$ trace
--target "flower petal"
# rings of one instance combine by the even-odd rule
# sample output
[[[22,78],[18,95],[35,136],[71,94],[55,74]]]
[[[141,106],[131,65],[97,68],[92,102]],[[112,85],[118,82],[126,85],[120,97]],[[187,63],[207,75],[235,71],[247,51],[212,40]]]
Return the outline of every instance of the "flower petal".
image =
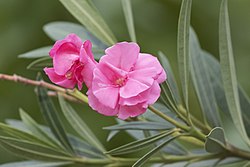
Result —
[[[161,90],[159,84],[158,85],[157,81],[154,81],[153,85],[148,89],[141,93],[136,96],[128,98],[122,98],[122,96],[119,100],[119,104],[122,105],[126,105],[130,106],[135,105],[139,103],[143,103],[143,102],[148,104],[152,104],[156,102],[160,95]]]
[[[80,50],[82,44],[82,40],[75,34],[72,34],[74,33],[68,35],[64,38],[66,39],[56,41],[56,42],[53,47],[49,53],[52,58],[55,56],[57,51],[61,46],[62,45],[66,43],[70,43],[74,45],[78,51],[79,50]]]
[[[122,78],[126,78],[127,72],[122,70],[107,62],[103,63],[105,62],[102,62],[98,64],[98,70],[99,68],[101,72],[102,71],[103,75],[104,73],[106,77],[111,83],[114,83],[117,79]]]
[[[45,73],[46,73],[51,81],[56,84],[66,88],[73,89],[75,87],[76,81],[75,79],[68,80],[66,77],[59,75],[56,73],[55,72],[54,68],[46,68],[48,67],[44,68]]]
[[[65,75],[70,68],[71,68],[75,61],[79,59],[79,53],[75,46],[73,44],[69,43],[66,43],[62,45],[61,46],[57,51],[54,57],[53,61],[53,65],[56,73],[60,75]]]
[[[164,81],[165,79],[166,81],[166,74],[160,63],[157,58],[149,54],[144,53],[140,53],[137,61],[134,68],[135,70],[153,67],[155,68],[156,74],[154,78],[155,79],[160,83]]]
[[[135,117],[142,114],[146,112],[146,108],[144,108],[144,104],[142,103],[137,105],[131,106],[120,106],[120,108],[118,114],[118,118],[122,119],[123,120],[124,120],[130,117]]]
[[[94,56],[92,52],[92,45],[91,41],[87,40],[83,43],[83,44],[81,48],[80,55],[80,61],[85,64],[85,62],[87,62],[89,60],[93,62],[94,64],[98,64],[97,63],[94,58]]]
[[[149,86],[142,83],[138,81],[131,78],[129,78],[124,86],[120,88],[120,96],[124,98],[129,98],[135,96],[136,96],[140,93],[150,88]]]
[[[129,78],[133,78],[133,79],[138,81],[146,85],[150,86],[152,85],[154,81],[154,77],[156,76],[156,71],[154,67],[147,67],[149,68],[139,69],[135,70],[129,73]]]
[[[119,93],[119,88],[111,87],[105,87],[107,88],[102,88],[95,91],[93,91],[94,96],[97,98],[99,102],[108,107],[114,109],[116,106],[118,101]]]
[[[122,42],[114,45],[105,50],[105,52],[107,56],[103,56],[100,60],[100,62],[107,62],[115,66],[116,67],[129,72],[134,65],[135,64],[139,54],[140,49],[138,45],[135,43],[131,42],[131,43],[126,42]]]
[[[87,93],[89,101],[89,104],[92,109],[97,111],[98,113],[108,116],[113,116],[117,115],[118,111],[117,109],[113,109],[106,106],[99,102],[99,101],[94,95],[91,89],[89,89]]]

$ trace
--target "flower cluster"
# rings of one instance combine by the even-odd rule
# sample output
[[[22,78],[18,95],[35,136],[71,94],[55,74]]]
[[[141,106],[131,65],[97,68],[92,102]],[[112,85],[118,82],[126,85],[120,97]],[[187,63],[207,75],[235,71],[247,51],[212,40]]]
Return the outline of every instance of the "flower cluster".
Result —
[[[124,42],[118,43],[110,47],[105,50],[105,55],[101,57],[99,63],[95,61],[91,48],[92,46],[90,41],[81,42],[81,39],[74,34],[70,34],[64,39],[56,42],[50,52],[50,55],[53,60],[53,68],[45,68],[44,70],[49,77],[51,81],[66,88],[74,88],[77,83],[78,89],[82,89],[82,84],[85,83],[88,89],[87,93],[89,100],[89,105],[95,110],[103,115],[112,116],[117,116],[121,119],[126,119],[129,117],[134,117],[144,113],[149,105],[155,103],[160,95],[160,89],[159,84],[165,80],[166,80],[166,74],[156,57],[149,54],[141,53],[138,44],[131,42]]]

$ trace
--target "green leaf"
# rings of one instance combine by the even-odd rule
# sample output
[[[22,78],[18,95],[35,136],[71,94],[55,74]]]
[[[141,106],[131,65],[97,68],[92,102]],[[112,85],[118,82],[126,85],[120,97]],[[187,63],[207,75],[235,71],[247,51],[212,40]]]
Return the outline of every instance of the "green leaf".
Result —
[[[151,158],[151,157],[165,146],[175,139],[179,137],[180,136],[182,135],[177,135],[179,136],[174,136],[161,143],[161,144],[157,146],[146,154],[141,158],[137,161],[135,163],[132,167],[140,167],[144,164],[147,163],[145,162]]]
[[[174,96],[173,96],[175,100],[178,103],[176,104],[181,104],[181,100],[179,91],[177,85],[176,78],[175,80],[174,74],[168,59],[167,58],[167,57],[163,52],[159,51],[158,53],[158,57],[161,63],[161,64],[166,72],[167,73],[167,77],[168,77],[167,81],[169,84]]]
[[[59,102],[64,115],[68,122],[72,127],[81,137],[94,146],[95,146],[102,151],[106,151],[101,143],[93,133],[90,129],[76,113],[72,107],[68,104],[66,102],[61,95],[60,97],[59,95]]]
[[[136,38],[134,25],[133,16],[131,4],[131,1],[129,0],[121,0],[122,4],[122,6],[126,22],[128,30],[130,37],[133,42],[136,42]]]
[[[220,65],[219,61],[212,56],[212,55],[205,51],[202,52],[203,56],[204,62],[206,62],[206,67],[210,74],[210,81],[213,87],[217,103],[220,109],[228,116],[232,119],[230,115],[229,109],[227,103],[226,97],[225,96],[225,92],[223,87],[223,83],[221,74]],[[238,85],[239,95],[241,108],[242,110],[242,114],[245,126],[246,127],[248,127],[250,126],[250,103],[249,98],[240,85]],[[250,134],[250,129],[248,128],[246,129],[249,136]]]
[[[44,117],[52,131],[55,136],[60,142],[64,148],[68,150],[69,152],[74,153],[72,147],[69,142],[65,131],[59,118],[56,110],[51,99],[48,97],[47,93],[47,89],[41,87],[37,87],[38,97],[39,102],[41,110],[42,113]]]
[[[44,25],[43,29],[46,34],[53,40],[55,41],[63,39],[68,35],[72,33],[73,33],[80,37],[83,41],[88,40],[89,40],[93,43],[93,47],[96,48],[96,47],[104,49],[105,47],[106,49],[106,45],[105,45],[98,39],[91,34],[82,26],[78,24],[70,22],[56,21],[58,22],[52,22],[45,25]]]
[[[47,56],[48,57],[43,57],[35,60],[28,65],[27,68],[27,69],[32,70],[41,70],[45,67],[49,67],[53,66],[52,60],[51,57]]]
[[[51,162],[35,161],[22,161],[20,162],[13,162],[0,165],[0,167],[56,167],[68,165],[73,163],[71,162]]]
[[[59,145],[58,141],[57,141],[53,138],[48,135],[39,125],[36,121],[31,118],[24,110],[20,109],[19,108],[20,115],[23,122],[25,124],[27,128],[28,129],[30,130],[32,134],[38,137],[44,141],[45,141],[53,147],[60,148],[61,148],[61,145]]]
[[[169,124],[162,123],[158,122],[160,123],[154,122],[127,122],[123,124],[118,124],[113,126],[105,127],[102,129],[109,130],[113,130],[111,131],[116,130],[165,130],[170,129],[175,127],[170,125],[172,124],[167,125]]]
[[[117,42],[113,34],[101,16],[97,11],[95,8],[94,9],[90,3],[86,0],[60,0],[60,1],[73,16],[82,24],[94,35],[107,45],[112,45]]]
[[[77,137],[72,135],[68,135],[69,140],[74,149],[77,154],[78,155],[90,158],[103,158],[104,156],[103,152],[102,152],[96,148],[90,145],[86,142],[82,140]]]
[[[120,131],[116,130],[118,131],[114,130],[112,131],[110,131],[107,137],[106,141],[109,142],[113,137],[117,135]]]
[[[250,99],[249,97],[240,85],[238,86],[239,92],[239,96],[241,109],[244,122],[245,126],[246,127],[250,127]],[[246,130],[249,137],[250,135],[250,128],[246,128]]]
[[[190,118],[188,108],[188,90],[190,62],[189,53],[189,35],[191,10],[192,0],[183,0],[182,3],[180,11],[178,25],[177,44],[177,52],[178,64],[181,81],[183,94],[184,100],[185,105],[187,109],[187,114],[188,118]]]
[[[212,125],[213,127],[218,126],[220,126],[220,117],[217,108],[217,104],[213,87],[210,80],[209,71],[206,69],[211,67],[206,67],[207,64],[204,61],[203,55],[199,43],[198,39],[193,29],[190,29],[190,52],[192,65],[191,66],[191,74],[196,93],[198,97],[203,114],[205,117],[205,121]]]
[[[226,141],[224,131],[222,128],[218,127],[217,127],[213,129],[212,129],[208,135],[206,139],[205,146],[206,151],[210,153],[220,153],[225,151],[226,143]]]
[[[163,132],[147,138],[132,142],[119,147],[114,149],[107,152],[106,152],[107,154],[116,155],[125,154],[137,151],[142,149],[168,136],[174,133],[177,130],[173,130],[169,131]]]
[[[23,130],[30,132],[30,131],[34,132],[35,131],[39,131],[34,133],[34,134],[40,138],[45,137],[45,135],[49,137],[47,138],[51,138],[51,142],[54,141],[58,143],[56,139],[54,137],[52,133],[48,127],[40,125],[36,124],[38,125],[33,124],[30,120],[24,120],[25,124],[24,123],[18,120],[7,120],[8,123],[16,128],[20,128]],[[93,158],[99,158],[104,156],[103,153],[98,150],[92,146],[82,140],[81,140],[75,136],[68,134],[67,134],[69,141],[73,148],[77,154],[78,155]],[[38,134],[40,130],[37,130],[37,128],[40,128],[42,131],[42,133],[45,133],[44,136],[40,136],[43,134]],[[39,126],[37,127],[32,127],[32,125],[35,126]],[[27,125],[29,126],[25,126],[26,123]],[[28,119],[30,118],[26,118],[24,119]],[[27,123],[25,122],[29,122]]]
[[[230,113],[233,119],[233,122],[243,138],[248,145],[250,145],[250,144],[244,125],[241,113],[241,109],[240,105],[238,89],[234,60],[232,46],[231,42],[230,27],[228,12],[227,4],[227,0],[222,0],[221,5],[220,11],[219,32],[219,44],[220,58],[221,70],[224,88],[227,101],[229,108]]]
[[[12,127],[8,125],[1,123],[0,124],[0,131],[4,133],[9,135],[10,136],[14,137],[18,139],[29,140],[27,141],[35,142],[39,143],[43,145],[48,145],[48,143],[46,141],[42,140],[31,134],[27,132],[22,131],[18,129]]]
[[[69,155],[58,151],[51,148],[51,147],[38,144],[38,143],[31,142],[24,140],[18,139],[2,136],[0,136],[0,145],[7,150],[19,156],[21,156],[29,159],[40,160],[50,161],[51,160],[63,160],[68,161],[70,160],[70,156]]]
[[[28,52],[18,55],[19,58],[26,58],[31,59],[44,57],[49,55],[49,52],[52,47],[53,46],[44,46],[46,47],[42,47]]]

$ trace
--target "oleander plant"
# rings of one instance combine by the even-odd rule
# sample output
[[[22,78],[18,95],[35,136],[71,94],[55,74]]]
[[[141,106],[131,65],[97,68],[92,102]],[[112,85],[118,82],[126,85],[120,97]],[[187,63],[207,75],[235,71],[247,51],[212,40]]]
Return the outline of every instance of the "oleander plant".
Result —
[[[221,0],[219,19],[218,38],[220,61],[201,48],[196,33],[190,24],[192,0],[182,0],[178,20],[177,49],[178,67],[179,75],[175,76],[168,58],[163,52],[159,51],[157,55],[143,52],[136,40],[132,9],[131,0],[121,0],[122,7],[131,41],[118,41],[91,0],[60,0],[67,10],[78,20],[80,24],[68,22],[51,22],[44,26],[45,33],[54,41],[53,45],[41,48],[19,55],[19,58],[33,60],[26,68],[39,71],[36,79],[30,79],[17,75],[0,74],[1,82],[12,81],[34,86],[41,112],[47,125],[41,125],[21,108],[19,112],[21,120],[12,119],[0,124],[0,148],[22,157],[23,161],[9,163],[0,165],[0,167],[25,167],[94,166],[117,167],[127,166],[138,167],[142,166],[159,167],[246,167],[250,166],[250,100],[248,96],[237,82],[233,52],[231,40],[227,0]],[[113,117],[117,123],[111,126],[103,127],[103,130],[108,131],[107,142],[124,131],[134,139],[132,142],[107,150],[94,131],[84,121],[72,106],[75,102],[81,105],[88,105],[92,110],[106,117]],[[194,89],[200,107],[198,111],[193,111],[190,107],[190,89]],[[180,83],[179,89],[176,80],[178,76]],[[193,114],[199,112],[201,116],[200,118]],[[45,82],[44,77],[52,82]],[[93,122],[98,120],[92,118]]]

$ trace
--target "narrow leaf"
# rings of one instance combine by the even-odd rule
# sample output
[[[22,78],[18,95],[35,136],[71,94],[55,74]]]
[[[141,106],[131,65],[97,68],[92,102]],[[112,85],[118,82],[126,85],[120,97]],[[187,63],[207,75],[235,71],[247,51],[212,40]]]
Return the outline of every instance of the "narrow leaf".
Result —
[[[227,0],[222,0],[221,5],[220,11],[219,32],[219,44],[220,58],[221,70],[224,88],[227,101],[229,108],[230,113],[233,119],[233,122],[240,133],[244,139],[246,143],[250,144],[249,140],[247,136],[242,117],[241,113],[241,109],[239,100],[239,96],[238,89],[234,60],[232,46],[231,42],[230,27],[228,12],[227,4]]]
[[[218,127],[217,127],[213,129],[212,129],[210,133],[208,134],[205,144],[205,148],[207,152],[212,153],[220,153],[225,151],[226,143],[226,141],[224,131],[222,128]]]
[[[191,8],[192,0],[183,0],[182,3],[180,11],[178,25],[177,44],[177,48],[178,64],[181,81],[183,94],[184,98],[184,102],[187,109],[188,111],[188,93],[189,73],[190,63],[189,56],[189,32],[190,26]],[[189,112],[187,112],[188,118],[189,116]]]
[[[222,112],[223,112],[231,118],[226,98],[225,93],[223,86],[223,83],[221,73],[220,65],[219,61],[215,58],[209,53],[205,51],[202,52],[203,56],[204,62],[206,62],[206,67],[210,74],[210,81],[214,90],[217,103]],[[238,85],[239,95],[241,108],[242,110],[242,114],[245,126],[245,127],[249,127],[250,125],[250,102],[249,98],[240,85]],[[245,129],[247,130],[248,135],[250,135],[250,130],[249,128]]]
[[[77,133],[84,139],[94,146],[95,146],[102,151],[106,151],[101,143],[93,133],[90,129],[76,113],[72,107],[68,104],[66,102],[61,95],[60,97],[59,95],[59,102],[64,115],[68,122]]]
[[[17,56],[20,58],[26,58],[31,59],[44,57],[49,55],[49,52],[52,47],[53,46],[47,46],[40,48],[24,53]]]
[[[128,30],[130,37],[133,42],[136,42],[136,38],[134,25],[133,16],[131,2],[130,0],[121,0],[122,4],[122,6],[126,22]]]
[[[119,147],[109,151],[106,153],[109,154],[114,155],[125,154],[137,151],[142,149],[162,139],[174,133],[175,131],[176,130],[172,130],[170,131],[164,132],[144,139],[132,142]]]
[[[107,45],[112,45],[117,42],[113,34],[109,28],[108,26],[100,15],[95,8],[94,9],[90,3],[86,0],[60,0],[60,1],[73,16],[82,24],[94,35]]]
[[[69,142],[65,131],[59,118],[56,110],[51,99],[48,97],[46,89],[41,87],[37,87],[38,93],[38,97],[41,110],[41,111],[44,116],[44,117],[52,131],[55,136],[65,148],[66,149],[72,153],[74,152]]]
[[[49,67],[53,66],[53,65],[51,57],[47,56],[45,57],[44,57],[37,59],[30,63],[27,67],[27,69],[32,70],[41,70],[45,67]]]
[[[192,65],[191,66],[191,74],[196,93],[198,97],[203,114],[205,117],[205,121],[212,125],[213,127],[218,126],[220,126],[220,117],[217,108],[217,104],[214,91],[212,86],[211,84],[209,71],[207,69],[206,65],[202,56],[204,56],[200,47],[198,39],[193,29],[190,29],[190,52]]]
[[[177,103],[177,104],[181,104],[181,100],[179,91],[177,85],[176,78],[175,80],[174,74],[168,59],[167,58],[167,57],[163,52],[159,51],[158,53],[158,57],[163,67],[167,74],[168,79],[167,80],[167,81],[169,84],[174,96],[174,98]]]
[[[174,136],[170,138],[163,142],[159,145],[150,151],[137,161],[136,162],[132,167],[140,167],[144,164],[156,153],[169,143],[180,136],[179,134],[178,136]]]
[[[47,161],[54,160],[70,160],[70,156],[69,155],[50,148],[50,147],[38,144],[39,143],[29,142],[25,140],[17,139],[8,137],[0,136],[0,145],[7,150],[19,156],[20,156],[31,159],[38,160],[43,160]]]
[[[55,41],[64,39],[68,34],[73,33],[80,37],[83,41],[88,40],[89,40],[93,43],[93,47],[96,48],[96,47],[104,49],[105,47],[106,49],[106,45],[103,44],[100,40],[95,37],[88,31],[82,26],[78,24],[70,22],[66,22],[58,21],[57,22],[53,22],[46,24],[43,28],[44,31],[49,37]]]
[[[27,132],[22,131],[18,129],[12,127],[8,125],[1,123],[0,124],[0,131],[4,133],[9,135],[10,136],[14,137],[18,139],[28,140],[29,141],[39,143],[43,145],[48,145],[48,143]]]
[[[91,158],[103,158],[104,156],[103,152],[102,152],[93,146],[89,145],[90,144],[82,140],[77,137],[72,135],[68,135],[69,140],[72,146],[77,154],[78,155]]]
[[[60,146],[57,141],[53,140],[55,139],[51,137],[39,126],[40,125],[28,115],[24,110],[21,109],[19,110],[21,118],[23,122],[26,126],[31,132],[34,135],[45,141],[53,147],[60,148],[61,148],[61,144]]]
[[[102,129],[109,130],[113,130],[111,131],[116,130],[165,130],[170,129],[175,127],[173,126],[161,123],[153,122],[126,122],[128,123],[114,125],[114,126],[105,127]]]
[[[56,167],[68,165],[73,163],[71,162],[51,162],[35,161],[22,161],[20,162],[12,162],[0,165],[0,167]]]

